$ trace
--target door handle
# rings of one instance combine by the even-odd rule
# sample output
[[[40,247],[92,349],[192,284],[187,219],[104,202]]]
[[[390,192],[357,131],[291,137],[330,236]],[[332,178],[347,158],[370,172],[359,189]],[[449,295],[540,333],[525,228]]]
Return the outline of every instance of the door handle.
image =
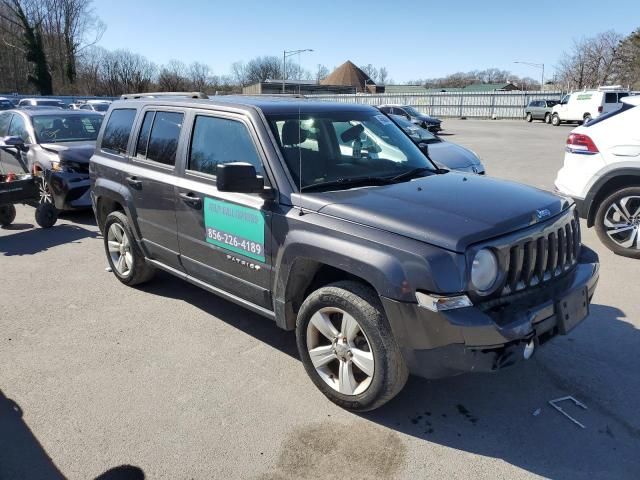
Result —
[[[202,207],[202,199],[199,197],[194,195],[194,194],[190,192],[188,193],[179,193],[180,198],[186,203],[190,206],[194,208],[199,209]]]
[[[126,177],[126,180],[128,184],[134,188],[139,189],[142,187],[142,181],[138,180],[137,177],[133,176],[129,177]]]

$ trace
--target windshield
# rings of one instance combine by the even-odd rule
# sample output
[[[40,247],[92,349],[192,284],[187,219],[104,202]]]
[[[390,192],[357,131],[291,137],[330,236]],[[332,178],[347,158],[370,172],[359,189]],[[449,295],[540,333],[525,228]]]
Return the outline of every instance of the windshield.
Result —
[[[406,119],[405,117],[396,115],[392,115],[390,116],[414,141],[419,142],[435,143],[443,141],[435,135],[429,131],[421,127]]]
[[[36,138],[38,143],[49,143],[96,140],[103,118],[101,114],[89,113],[82,115],[61,113],[57,115],[55,114],[34,116],[32,120]]]
[[[108,110],[109,106],[109,104],[107,103],[95,103],[93,104],[92,105],[94,110],[100,112],[105,112]]]
[[[37,100],[35,105],[42,106],[43,106],[63,107],[64,105],[61,101],[53,100]]]
[[[555,100],[549,100],[548,99],[547,104],[548,107],[552,107],[558,104],[559,102]]]
[[[322,185],[334,182],[344,182],[343,188],[347,188],[352,181],[357,179],[386,180],[422,167],[427,171],[436,171],[435,167],[406,135],[384,114],[372,112],[328,112],[316,114],[293,114],[269,115],[268,119],[272,130],[277,139],[289,170],[297,186],[301,186],[303,191],[315,186],[322,190]],[[326,188],[335,190],[342,187],[333,185]]]
[[[418,116],[422,115],[421,113],[414,108],[409,106],[404,106],[403,109],[412,116]]]

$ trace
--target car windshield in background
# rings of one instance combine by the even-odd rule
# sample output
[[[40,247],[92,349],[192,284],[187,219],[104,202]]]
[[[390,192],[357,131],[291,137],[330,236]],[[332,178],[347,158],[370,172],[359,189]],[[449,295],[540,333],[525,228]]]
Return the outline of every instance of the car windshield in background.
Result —
[[[14,107],[14,105],[8,100],[0,100],[0,110],[4,110],[13,109]]]
[[[406,119],[405,117],[397,115],[391,115],[392,119],[414,140],[417,142],[433,143],[437,143],[443,141],[435,135],[429,131],[421,127]]]
[[[102,115],[91,113],[85,115],[67,114],[63,113],[59,114],[38,115],[32,117],[33,126],[38,143],[51,143],[96,140],[103,119]]]
[[[63,108],[64,104],[63,103],[59,101],[43,100],[37,100],[36,103],[37,106],[43,106],[58,107]]]
[[[337,190],[365,184],[381,184],[392,181],[396,177],[416,170],[416,175],[436,171],[435,167],[406,135],[383,113],[355,112],[329,112],[331,113],[305,114],[269,115],[268,119],[272,130],[277,139],[290,172],[296,184],[304,190]],[[412,177],[403,176],[404,181]]]
[[[406,106],[402,108],[412,116],[417,116],[422,115],[421,113],[414,108],[412,107]]]
[[[94,103],[96,104],[92,104],[94,110],[100,112],[106,112],[108,109],[110,105],[106,103]]]
[[[553,100],[551,101],[547,101],[547,103],[548,107],[552,107],[558,104],[560,102],[558,101]]]

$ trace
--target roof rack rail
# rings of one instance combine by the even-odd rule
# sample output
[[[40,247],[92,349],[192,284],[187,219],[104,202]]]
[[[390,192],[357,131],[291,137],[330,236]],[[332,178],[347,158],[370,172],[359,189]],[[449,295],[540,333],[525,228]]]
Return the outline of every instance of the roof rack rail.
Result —
[[[136,99],[145,98],[168,97],[183,97],[197,99],[209,99],[208,95],[202,92],[150,92],[146,93],[124,94],[120,98],[121,100]]]

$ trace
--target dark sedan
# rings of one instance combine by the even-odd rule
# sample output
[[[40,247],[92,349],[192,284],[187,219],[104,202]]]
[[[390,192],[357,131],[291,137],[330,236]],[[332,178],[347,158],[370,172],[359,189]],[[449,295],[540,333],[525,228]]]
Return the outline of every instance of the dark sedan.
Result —
[[[89,192],[89,162],[103,118],[102,114],[96,112],[74,111],[64,111],[54,109],[17,109],[0,112],[0,165],[3,171],[19,173],[40,171],[44,173],[40,187],[40,203],[53,203],[58,210],[91,208]]]
[[[442,122],[441,120],[418,111],[415,107],[406,105],[383,105],[378,108],[387,114],[402,116],[413,123],[434,133],[442,132]]]

